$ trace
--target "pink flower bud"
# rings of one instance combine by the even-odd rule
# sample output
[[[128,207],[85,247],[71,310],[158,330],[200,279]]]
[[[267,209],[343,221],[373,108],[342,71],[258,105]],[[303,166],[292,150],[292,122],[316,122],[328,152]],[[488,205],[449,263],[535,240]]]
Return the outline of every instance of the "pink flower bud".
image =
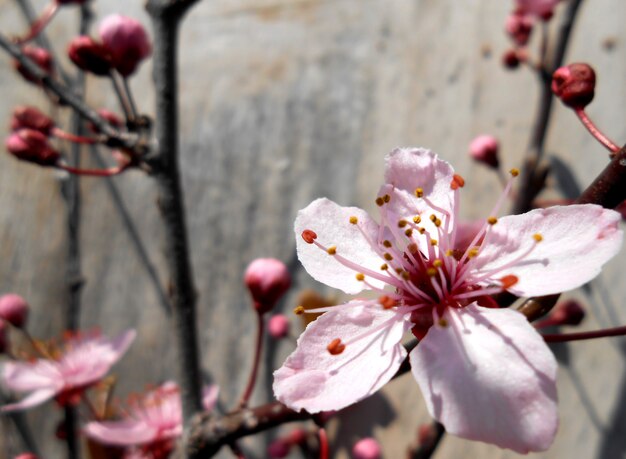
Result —
[[[267,449],[268,456],[273,459],[281,459],[286,457],[289,453],[291,449],[291,443],[286,441],[282,439],[277,439],[270,443]]]
[[[550,319],[554,325],[566,325],[577,326],[582,322],[586,314],[585,310],[579,302],[575,300],[569,300],[557,304],[552,313]]]
[[[503,54],[502,58],[502,62],[505,67],[510,70],[516,69],[520,65],[521,61],[518,51],[514,49],[510,49]]]
[[[381,449],[379,443],[373,438],[368,437],[360,440],[353,446],[352,451],[352,459],[380,459],[381,455]]]
[[[574,109],[582,109],[592,101],[594,97],[596,79],[594,70],[588,65],[584,63],[576,63],[558,68],[553,74],[551,87],[554,94],[561,99],[564,104]]]
[[[271,258],[260,258],[251,262],[247,268],[244,277],[244,281],[250,292],[254,302],[254,307],[259,313],[263,314],[271,310],[289,288],[291,284],[291,279],[288,270],[284,263],[279,260]]]
[[[35,107],[25,106],[19,106],[14,109],[11,121],[11,130],[16,131],[23,128],[28,128],[38,131],[47,136],[49,136],[55,125],[53,120]]]
[[[113,64],[117,71],[124,76],[128,76],[134,73],[140,62],[151,54],[152,48],[148,35],[142,25],[134,19],[117,14],[106,16],[101,23],[99,29],[99,34],[104,45],[108,47],[111,52],[113,59]]]
[[[8,337],[6,321],[0,320],[0,354],[1,354],[5,353],[8,347]]]
[[[101,76],[109,75],[112,65],[112,58],[111,53],[107,47],[97,42],[88,36],[83,35],[75,38],[71,41],[68,47],[68,55],[71,61],[80,69]]]
[[[29,45],[25,45],[22,49],[23,54],[35,63],[46,73],[51,74],[53,69],[53,63],[52,58],[49,52],[43,48]],[[38,84],[40,80],[26,70],[18,61],[14,61],[14,67],[27,81]]]
[[[14,457],[14,459],[38,459],[38,458],[35,454],[31,453],[23,453]]]
[[[534,15],[543,19],[546,20],[550,19],[552,17],[554,9],[560,0],[516,0],[517,5],[518,9],[528,14]]]
[[[499,160],[498,156],[499,144],[497,139],[490,135],[480,135],[472,140],[469,146],[469,155],[475,160],[483,163],[495,169],[499,168]]]
[[[282,314],[278,314],[271,317],[268,322],[268,331],[271,336],[276,339],[280,339],[286,337],[289,332],[290,323],[288,317]]]
[[[20,328],[24,325],[28,316],[29,306],[27,302],[20,296],[16,294],[9,293],[1,296],[0,299],[0,318],[10,323],[14,326]]]
[[[507,18],[505,24],[505,30],[518,46],[525,46],[528,42],[532,31],[533,23],[532,19],[528,16],[517,11],[510,14]]]
[[[5,143],[7,150],[16,157],[21,160],[33,162],[42,166],[54,166],[60,158],[60,154],[50,147],[46,136],[40,132],[32,129],[21,129],[10,134]]]

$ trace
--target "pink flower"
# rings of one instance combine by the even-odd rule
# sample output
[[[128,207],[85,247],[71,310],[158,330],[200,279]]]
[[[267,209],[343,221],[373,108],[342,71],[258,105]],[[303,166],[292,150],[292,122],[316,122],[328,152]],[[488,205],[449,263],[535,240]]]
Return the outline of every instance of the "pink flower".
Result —
[[[128,330],[112,340],[102,336],[92,336],[69,338],[65,344],[64,352],[54,359],[40,359],[30,362],[9,362],[4,364],[2,376],[4,384],[8,389],[20,392],[29,392],[31,393],[19,402],[3,406],[0,411],[5,412],[30,408],[55,397],[60,404],[76,403],[84,390],[101,380],[126,351],[135,338],[136,334],[135,330]]]
[[[368,289],[382,295],[376,300],[355,299],[346,304],[312,311],[326,312],[304,330],[296,349],[275,373],[274,390],[277,399],[294,409],[315,412],[340,409],[373,394],[394,376],[407,354],[400,340],[409,328],[422,340],[410,354],[411,370],[422,391],[430,414],[445,426],[447,431],[465,438],[484,441],[523,453],[548,449],[557,430],[556,361],[543,340],[522,314],[514,310],[491,308],[497,306],[490,295],[506,290],[520,296],[546,295],[578,287],[597,275],[602,265],[619,251],[623,233],[618,229],[619,213],[593,205],[576,205],[535,210],[524,214],[499,218],[489,217],[469,243],[457,243],[468,227],[458,223],[460,188],[464,183],[450,165],[425,149],[397,149],[386,157],[386,180],[377,197],[381,220],[377,223],[363,210],[353,207],[342,207],[326,199],[318,199],[299,212],[295,225],[298,255],[306,270],[317,280],[352,295]],[[510,188],[512,179],[491,214],[496,214]]]
[[[115,421],[89,422],[83,429],[85,434],[96,441],[105,444],[129,448],[127,457],[138,457],[155,458],[166,457],[173,450],[174,442],[183,432],[182,408],[179,388],[176,383],[168,381],[141,398],[132,401],[123,419]],[[211,411],[216,404],[219,390],[216,385],[205,387],[203,397],[203,404],[206,411]]]

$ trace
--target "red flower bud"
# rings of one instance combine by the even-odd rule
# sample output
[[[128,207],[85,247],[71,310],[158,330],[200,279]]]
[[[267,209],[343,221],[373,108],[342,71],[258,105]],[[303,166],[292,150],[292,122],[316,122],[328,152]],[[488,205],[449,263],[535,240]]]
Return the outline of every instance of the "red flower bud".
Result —
[[[101,23],[99,29],[99,34],[104,45],[110,50],[113,60],[113,64],[119,73],[126,77],[134,73],[140,62],[151,54],[152,48],[150,41],[146,32],[142,25],[134,19],[117,14],[106,16]]]
[[[577,326],[582,322],[586,314],[585,310],[579,302],[575,300],[569,300],[557,304],[550,316],[549,320],[555,325],[566,325]]]
[[[291,279],[288,270],[284,263],[276,259],[270,258],[260,258],[251,262],[247,268],[244,277],[244,281],[250,292],[254,302],[255,309],[261,314],[270,311],[289,288],[291,284]]]
[[[52,129],[56,126],[53,120],[35,107],[25,106],[19,106],[14,109],[11,121],[11,130],[14,131],[24,128],[28,128],[38,131],[47,136],[50,136]]]
[[[519,56],[517,50],[514,49],[510,49],[503,54],[502,58],[502,62],[505,67],[510,70],[515,69],[520,65],[521,61]]]
[[[469,146],[469,155],[475,160],[483,163],[495,169],[499,168],[499,160],[498,155],[499,145],[498,141],[495,137],[488,135],[480,135],[472,140]]]
[[[529,16],[518,11],[515,11],[508,16],[505,23],[505,30],[518,46],[524,46],[528,43],[533,27],[533,21]]]
[[[103,76],[108,75],[112,67],[112,58],[111,53],[107,47],[97,42],[90,37],[83,35],[75,38],[71,41],[68,47],[68,55],[74,64],[82,70],[90,72],[96,75]]]
[[[278,314],[271,317],[268,322],[267,326],[269,335],[276,339],[280,339],[287,336],[289,332],[290,323],[288,317],[282,314]]]
[[[9,293],[1,296],[0,299],[0,318],[10,323],[14,326],[20,328],[24,325],[28,317],[29,307],[28,303],[20,296],[16,294]]]
[[[9,152],[21,160],[33,162],[42,166],[53,166],[60,158],[60,154],[50,147],[46,136],[40,132],[32,129],[21,129],[11,133],[5,142],[6,147]]]
[[[22,48],[23,54],[35,63],[46,73],[51,74],[53,69],[53,63],[52,58],[49,52],[43,48],[27,45]],[[14,68],[28,81],[35,83],[39,83],[39,79],[26,70],[19,61],[14,61]]]
[[[380,459],[381,455],[381,449],[379,444],[374,438],[368,437],[360,440],[353,446],[351,455],[353,459]]]
[[[558,68],[553,74],[552,79],[552,91],[565,105],[575,109],[582,109],[593,100],[596,79],[594,70],[589,65],[582,63],[576,63]]]

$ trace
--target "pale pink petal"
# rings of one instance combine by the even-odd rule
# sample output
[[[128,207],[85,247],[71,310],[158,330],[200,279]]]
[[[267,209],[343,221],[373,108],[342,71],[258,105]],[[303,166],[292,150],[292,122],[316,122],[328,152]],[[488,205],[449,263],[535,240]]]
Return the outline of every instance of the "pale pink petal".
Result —
[[[204,386],[202,396],[202,404],[204,409],[209,412],[213,410],[218,400],[219,390],[219,386],[214,384],[212,385]]]
[[[34,391],[20,401],[15,403],[5,405],[0,408],[0,412],[8,412],[27,409],[38,405],[51,399],[58,394],[59,390],[52,388],[42,388]]]
[[[282,367],[274,373],[274,392],[278,400],[295,410],[304,409],[311,413],[340,409],[371,395],[391,379],[406,356],[406,352],[400,343],[406,324],[402,315],[390,310],[385,310],[379,305],[355,301],[349,306],[344,305],[325,313],[309,325],[298,341],[298,347],[287,359]],[[327,349],[328,343],[339,337],[347,345],[340,355],[331,355]],[[361,339],[352,343],[350,341],[364,333],[369,333]]]
[[[447,432],[469,439],[487,442],[522,453],[546,450],[553,441],[558,425],[556,383],[557,362],[544,341],[523,315],[514,310],[481,308],[473,304],[462,309],[448,308],[444,317],[448,322],[447,326],[434,325],[410,356],[413,374],[423,393],[429,413],[446,427]]]
[[[364,283],[357,280],[355,276],[365,268],[382,273],[379,269],[383,261],[368,241],[375,243],[378,233],[378,226],[365,211],[355,207],[342,207],[327,199],[323,198],[314,201],[304,209],[299,212],[295,222],[294,228],[296,236],[298,257],[309,274],[318,281],[332,287],[340,289],[347,293],[357,293],[367,288]],[[317,241],[325,247],[336,246],[337,254],[351,261],[357,267],[348,267],[341,263],[333,256],[313,244],[309,244],[303,240],[301,235],[304,230],[311,230],[317,234]],[[368,282],[375,286],[380,287],[384,286],[384,282],[368,277]],[[349,219],[353,216],[357,217],[358,225],[351,224]],[[361,230],[366,234],[367,238],[363,234]]]
[[[510,274],[517,276],[519,280],[509,291],[520,296],[538,296],[562,292],[581,286],[599,274],[602,266],[618,252],[622,244],[622,231],[617,227],[621,214],[596,205],[586,204],[537,209],[524,214],[502,217],[491,229],[483,247],[474,261],[476,265],[474,276],[486,275],[491,271],[512,263],[512,266],[494,275],[494,279]],[[514,261],[536,244],[536,248],[519,262]],[[533,238],[536,233],[542,235],[542,241],[537,244]]]
[[[60,390],[63,386],[63,379],[57,367],[53,362],[45,360],[38,360],[33,362],[8,362],[4,364],[2,377],[4,385],[9,389],[21,392],[43,389],[49,389]]]
[[[484,226],[485,222],[484,220],[475,220],[471,221],[457,221],[456,234],[454,249],[463,252],[467,249],[483,226]]]
[[[142,421],[128,419],[117,421],[90,422],[85,425],[83,432],[92,439],[100,443],[119,446],[129,446],[150,443],[158,438],[159,429]]]

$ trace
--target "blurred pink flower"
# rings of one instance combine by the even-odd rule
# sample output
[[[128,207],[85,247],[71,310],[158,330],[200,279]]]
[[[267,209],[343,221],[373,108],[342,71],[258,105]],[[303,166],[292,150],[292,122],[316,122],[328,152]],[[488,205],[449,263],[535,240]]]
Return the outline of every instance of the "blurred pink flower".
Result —
[[[85,434],[92,439],[104,444],[128,448],[126,457],[133,457],[158,458],[167,457],[173,448],[174,442],[182,433],[182,410],[179,386],[169,380],[154,390],[147,393],[142,397],[131,401],[123,419],[115,421],[97,421],[89,422],[83,429]],[[213,385],[205,387],[203,395],[203,405],[206,411],[211,411],[216,404],[219,390],[217,386]]]
[[[323,314],[306,328],[295,350],[275,373],[274,392],[278,399],[293,409],[314,412],[340,409],[373,394],[394,376],[407,354],[400,340],[409,328],[421,341],[409,356],[414,377],[420,386],[430,415],[443,424],[448,432],[465,438],[484,441],[523,453],[548,449],[558,427],[556,384],[557,362],[544,341],[521,313],[510,309],[499,309],[490,295],[506,290],[518,296],[542,296],[578,287],[598,275],[603,264],[619,251],[623,233],[618,229],[619,213],[594,205],[575,205],[534,210],[525,214],[486,219],[469,244],[459,245],[457,236],[464,230],[458,221],[460,190],[465,181],[449,165],[425,149],[397,149],[386,157],[386,181],[375,200],[380,210],[380,224],[356,207],[342,207],[326,199],[318,199],[298,213],[295,224],[298,256],[307,271],[317,280],[352,295],[369,289],[382,295],[376,300],[357,299],[342,305],[308,311]],[[496,215],[512,185],[512,179],[490,214]]]
[[[128,330],[112,340],[100,335],[94,336],[73,337],[66,341],[62,353],[53,359],[37,359],[31,362],[19,362],[13,361],[5,363],[3,367],[2,380],[5,386],[10,390],[31,393],[19,402],[3,406],[0,411],[5,412],[30,408],[55,397],[61,405],[78,403],[83,391],[101,380],[115,363],[121,358],[135,338],[136,334],[135,330]]]

